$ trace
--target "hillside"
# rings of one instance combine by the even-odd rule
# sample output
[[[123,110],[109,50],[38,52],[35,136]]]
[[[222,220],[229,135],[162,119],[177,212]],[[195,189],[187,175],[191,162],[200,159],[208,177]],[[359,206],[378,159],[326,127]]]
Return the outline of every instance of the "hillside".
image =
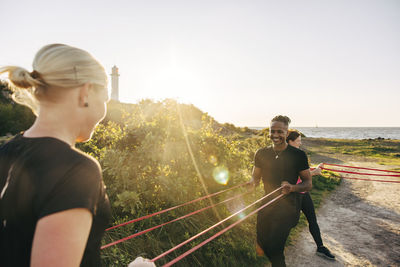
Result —
[[[222,124],[192,105],[181,104],[169,99],[162,101],[143,100],[136,104],[125,104],[112,101],[108,103],[108,110],[106,118],[97,128],[91,140],[86,143],[78,144],[77,147],[98,159],[103,169],[103,177],[112,206],[112,225],[117,224],[187,202],[199,197],[245,183],[250,179],[254,154],[256,150],[271,143],[263,131],[257,131],[228,124]],[[254,194],[246,194],[230,202],[202,212],[101,251],[104,266],[123,266],[139,255],[152,258],[212,225],[246,205],[251,203],[264,194],[260,187]],[[178,263],[177,266],[199,265],[216,266],[264,266],[267,259],[256,257],[255,250],[255,215]],[[192,204],[162,215],[157,216],[107,232],[104,237],[103,245],[141,231],[234,196],[247,191],[241,187],[234,191],[214,197],[211,202],[206,200]],[[331,190],[338,184],[338,180],[320,176],[314,192],[320,196]],[[202,238],[160,260],[157,264],[165,263],[205,239]],[[11,124],[22,117],[7,116],[5,121]],[[207,237],[223,228],[221,226],[208,233]],[[237,216],[226,223],[225,227],[241,217]],[[12,105],[19,106],[12,103],[2,103],[0,106]],[[30,127],[26,124],[17,131]]]

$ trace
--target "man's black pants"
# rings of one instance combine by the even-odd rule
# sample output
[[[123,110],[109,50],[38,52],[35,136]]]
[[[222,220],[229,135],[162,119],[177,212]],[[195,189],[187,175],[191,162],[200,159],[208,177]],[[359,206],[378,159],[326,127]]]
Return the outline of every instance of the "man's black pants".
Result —
[[[285,244],[291,229],[296,226],[299,218],[299,207],[288,198],[285,198],[278,201],[278,202],[259,211],[257,215],[257,242],[264,251],[265,254],[271,262],[273,267],[284,267],[286,266],[285,262],[284,251]]]

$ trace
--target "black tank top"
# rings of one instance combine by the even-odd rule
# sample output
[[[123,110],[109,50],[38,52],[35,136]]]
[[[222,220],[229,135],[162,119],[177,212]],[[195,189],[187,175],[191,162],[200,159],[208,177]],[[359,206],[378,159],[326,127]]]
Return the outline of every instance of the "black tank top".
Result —
[[[93,221],[87,244],[82,261],[81,266],[100,266],[100,248],[102,236],[110,218],[110,206],[102,178],[101,169],[97,161],[93,158],[68,145],[68,144],[52,137],[26,138],[19,134],[0,148],[0,266],[29,266],[33,237],[38,220],[48,215],[65,210],[76,208],[87,208],[93,215]]]

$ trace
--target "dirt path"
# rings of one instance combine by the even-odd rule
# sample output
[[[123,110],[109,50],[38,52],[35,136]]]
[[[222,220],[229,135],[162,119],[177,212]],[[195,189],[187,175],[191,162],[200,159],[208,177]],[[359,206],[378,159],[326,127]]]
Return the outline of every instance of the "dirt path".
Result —
[[[315,254],[316,246],[306,226],[293,245],[287,247],[285,254],[288,266],[400,266],[400,184],[347,180],[343,180],[341,185],[326,199],[321,207],[317,212],[318,221],[324,243],[336,256],[336,261],[331,261],[320,257]],[[356,166],[379,168],[389,168],[395,166],[382,166],[371,160],[343,155],[332,155],[320,150],[314,150],[311,158],[313,162],[344,163]]]

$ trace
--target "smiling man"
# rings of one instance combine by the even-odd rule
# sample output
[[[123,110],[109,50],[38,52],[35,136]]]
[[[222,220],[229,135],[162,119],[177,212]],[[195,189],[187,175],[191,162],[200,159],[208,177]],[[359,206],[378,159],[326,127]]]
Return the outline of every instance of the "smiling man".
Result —
[[[273,144],[269,147],[259,149],[255,155],[254,165],[251,183],[257,187],[262,179],[266,195],[282,185],[282,193],[286,196],[274,204],[259,211],[257,218],[257,242],[271,262],[273,267],[280,266],[285,266],[284,246],[291,229],[298,223],[301,204],[301,192],[310,190],[312,186],[312,180],[309,168],[307,156],[303,151],[288,145],[286,141],[290,119],[286,116],[278,115],[272,119],[270,126],[270,137]],[[299,175],[302,182],[296,185]],[[266,202],[271,199],[265,199]]]

